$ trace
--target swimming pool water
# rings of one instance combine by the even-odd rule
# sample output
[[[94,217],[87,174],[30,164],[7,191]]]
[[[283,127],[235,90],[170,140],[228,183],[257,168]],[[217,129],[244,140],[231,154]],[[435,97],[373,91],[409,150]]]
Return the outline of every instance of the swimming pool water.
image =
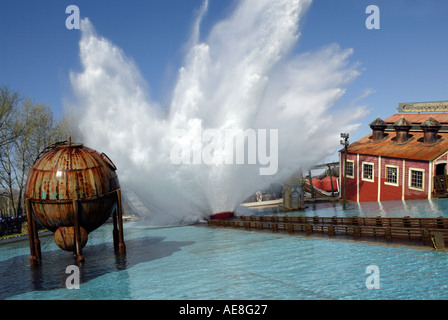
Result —
[[[127,249],[126,259],[120,260],[114,256],[112,238],[112,226],[108,223],[90,234],[88,243],[83,251],[86,261],[80,269],[81,278],[80,289],[70,290],[64,285],[68,276],[65,272],[66,266],[74,264],[72,255],[57,248],[51,236],[41,238],[43,265],[36,270],[30,270],[28,240],[0,245],[0,299],[189,299],[193,300],[272,299],[448,299],[448,252],[444,252],[391,245],[300,236],[294,236],[192,226],[165,228],[147,228],[131,223],[125,223],[125,238]],[[448,199],[426,201],[408,201],[405,208],[402,202],[378,203],[360,206],[352,205],[351,210],[342,211],[339,204],[324,204],[309,208],[303,215],[416,216],[448,216]],[[380,289],[370,289],[366,288],[366,268],[370,265],[376,265],[379,269]]]

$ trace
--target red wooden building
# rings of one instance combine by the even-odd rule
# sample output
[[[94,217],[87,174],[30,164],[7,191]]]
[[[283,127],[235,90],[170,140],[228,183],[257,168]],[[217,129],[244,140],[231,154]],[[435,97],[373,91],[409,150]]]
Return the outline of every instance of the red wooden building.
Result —
[[[428,199],[447,195],[447,182],[448,144],[448,113],[419,113],[417,114],[396,114],[383,121],[379,118],[370,124],[372,133],[348,146],[347,159],[347,177],[344,176],[345,148],[340,153],[340,168],[341,186],[346,178],[346,199],[359,202],[370,201],[402,200],[413,199]],[[343,197],[344,188],[341,188],[341,196]]]

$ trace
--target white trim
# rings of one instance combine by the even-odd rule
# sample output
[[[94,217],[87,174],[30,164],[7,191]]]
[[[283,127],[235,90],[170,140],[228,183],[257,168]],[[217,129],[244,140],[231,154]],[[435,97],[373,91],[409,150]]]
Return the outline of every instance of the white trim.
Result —
[[[405,200],[405,174],[406,162],[404,158],[403,161],[402,168],[403,166],[402,175],[402,200]]]
[[[359,154],[357,154],[357,167],[356,165],[357,175],[356,181],[357,189],[357,202],[359,202],[359,186],[360,182],[359,175]]]
[[[409,189],[419,191],[425,191],[425,175],[426,171],[425,169],[415,168],[410,167],[408,170],[408,185]],[[422,172],[422,188],[419,188],[411,186],[412,180],[412,171],[417,171]]]
[[[436,159],[432,162],[436,165],[442,163],[447,163],[448,161],[448,160],[440,160],[440,158],[445,157],[443,156],[447,155],[448,152],[445,152],[445,153],[441,155]]]
[[[432,161],[429,161],[429,168],[428,191],[428,199],[431,199],[432,193],[433,188],[434,190],[433,183],[433,172],[432,174],[433,165]]]
[[[363,162],[362,165],[362,179],[363,181],[374,182],[374,178],[375,174],[374,176],[375,164],[372,162]],[[372,177],[371,179],[365,178],[364,177],[364,165],[371,165],[372,167]]]
[[[399,179],[400,167],[395,165],[385,165],[385,173],[384,171],[385,177],[385,181],[384,183],[385,185],[396,186],[398,187],[399,185]],[[387,180],[388,176],[387,175],[388,171],[387,169],[389,168],[393,168],[397,169],[397,181],[396,183],[388,182]]]
[[[379,156],[378,159],[378,194],[377,201],[380,201],[381,189],[381,156]]]

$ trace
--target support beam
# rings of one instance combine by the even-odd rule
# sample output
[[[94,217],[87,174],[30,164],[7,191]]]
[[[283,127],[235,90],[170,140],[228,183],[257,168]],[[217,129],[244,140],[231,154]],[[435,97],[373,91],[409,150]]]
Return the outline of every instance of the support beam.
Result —
[[[315,198],[314,189],[313,182],[312,184],[312,179],[311,170],[308,171],[309,175],[309,182],[311,190],[311,197],[314,198]]]
[[[118,204],[117,206],[114,210],[112,215],[113,217],[113,232],[112,230],[114,246],[114,251],[118,251],[119,236],[118,235],[118,228],[117,224],[118,224],[117,218],[118,212]]]
[[[330,177],[331,189],[332,197],[334,197],[334,190],[333,181],[332,177],[333,177],[331,172],[331,168],[330,164],[328,164],[329,176]]]
[[[122,190],[118,189],[116,190],[117,194],[117,201],[118,221],[118,252],[123,255],[126,254],[126,249],[124,241],[123,221],[122,214],[122,206],[121,191]]]
[[[30,261],[32,266],[42,263],[41,262],[40,243],[38,238],[37,229],[35,233],[36,224],[32,215],[32,208],[30,199],[26,198],[25,201],[27,220],[28,232],[30,251]],[[36,241],[37,238],[37,243]]]
[[[38,235],[38,231],[37,224],[35,219],[32,219],[33,231],[34,242],[35,252],[37,258],[40,262],[42,259],[41,248],[40,241]]]
[[[80,221],[80,201],[74,198],[73,202],[74,218],[75,248],[75,256],[78,263],[84,261],[84,257],[82,254],[82,244],[81,240]]]

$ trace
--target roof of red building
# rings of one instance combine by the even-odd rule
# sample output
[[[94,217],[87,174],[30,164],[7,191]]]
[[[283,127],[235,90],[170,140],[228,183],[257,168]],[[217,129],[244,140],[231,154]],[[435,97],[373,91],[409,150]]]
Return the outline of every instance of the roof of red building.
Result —
[[[389,124],[392,123],[392,124],[404,117],[405,119],[414,124],[421,123],[422,123],[426,120],[432,117],[434,119],[438,121],[439,123],[444,124],[448,124],[448,113],[419,113],[417,114],[395,114],[391,116],[385,120],[384,121]]]
[[[443,130],[439,131],[437,142],[431,145],[427,145],[423,144],[423,133],[419,127],[414,125],[421,124],[430,118],[432,118],[442,124],[448,124],[448,113],[427,113],[423,114],[396,114],[384,120],[388,125],[388,129],[385,133],[385,137],[381,140],[376,142],[372,141],[372,133],[359,140],[351,144],[348,148],[349,153],[353,153],[405,159],[423,160],[427,161],[436,159],[448,151],[448,133]],[[406,143],[399,144],[395,142],[395,132],[391,130],[393,125],[403,118],[411,123],[419,130],[409,132],[410,138]]]
[[[387,157],[420,160],[425,160],[427,161],[436,159],[448,151],[448,133],[439,133],[438,142],[431,146],[423,145],[423,132],[414,132],[410,133],[411,137],[405,144],[397,144],[395,141],[395,132],[389,132],[380,142],[373,142],[371,138],[373,135],[369,135],[351,144],[348,148],[349,153],[353,153],[371,155]]]

